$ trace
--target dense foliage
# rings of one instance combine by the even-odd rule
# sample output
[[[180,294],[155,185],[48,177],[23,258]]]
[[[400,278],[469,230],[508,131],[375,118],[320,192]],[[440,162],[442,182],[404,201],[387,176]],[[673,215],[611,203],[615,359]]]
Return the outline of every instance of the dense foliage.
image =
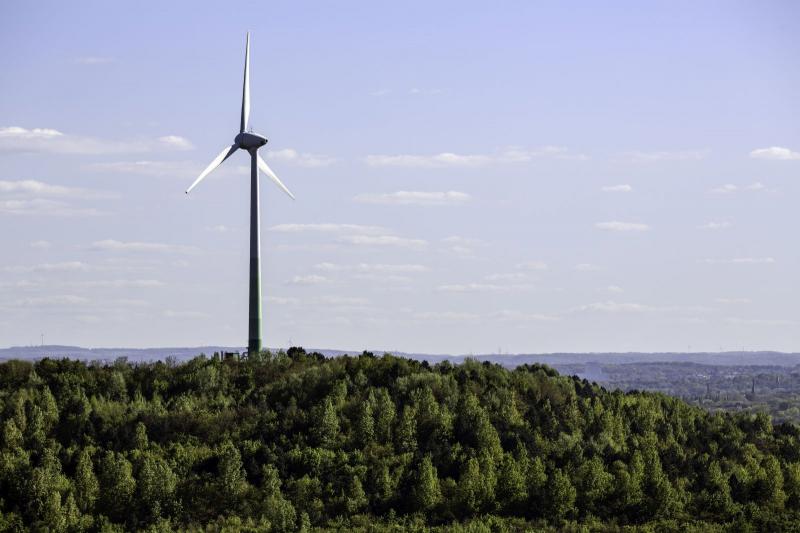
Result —
[[[544,366],[521,366],[512,371],[490,363],[437,364],[369,354],[331,359],[293,349],[246,360],[199,357],[179,366],[171,361],[133,365],[121,360],[109,365],[64,360],[12,361],[0,364],[0,530],[103,531],[143,529],[265,530],[358,529],[534,530],[634,530],[735,531],[800,529],[800,429],[792,424],[773,425],[767,415],[712,414],[661,394],[610,392],[577,377],[565,377]]]

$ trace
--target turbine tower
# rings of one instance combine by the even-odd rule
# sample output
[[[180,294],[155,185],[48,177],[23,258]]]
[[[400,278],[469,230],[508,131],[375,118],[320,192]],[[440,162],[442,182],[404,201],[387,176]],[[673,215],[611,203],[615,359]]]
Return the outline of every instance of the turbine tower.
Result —
[[[249,31],[246,38],[246,47],[240,129],[231,146],[226,148],[215,158],[186,191],[187,195],[203,179],[239,149],[249,152],[251,161],[250,237],[249,290],[249,322],[248,355],[260,352],[262,346],[261,333],[260,249],[260,212],[258,171],[259,169],[294,200],[294,197],[287,187],[283,184],[257,152],[269,141],[263,136],[249,131],[250,99],[249,76]]]

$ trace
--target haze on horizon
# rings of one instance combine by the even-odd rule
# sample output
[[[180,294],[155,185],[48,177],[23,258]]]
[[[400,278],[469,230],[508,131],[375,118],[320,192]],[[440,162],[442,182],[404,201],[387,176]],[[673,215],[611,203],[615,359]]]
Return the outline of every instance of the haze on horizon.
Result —
[[[0,6],[0,346],[44,343],[89,346],[245,345],[247,337],[248,158],[237,153],[188,197],[183,192],[237,128],[244,34],[251,30],[251,123],[271,140],[261,153],[299,200],[293,203],[272,187],[262,187],[263,332],[266,346],[300,345],[344,349],[376,348],[429,353],[772,350],[800,351],[800,248],[795,234],[800,223],[800,71],[800,5],[794,2],[675,2],[668,5],[507,2],[502,7],[474,2],[347,3],[334,5],[259,3],[228,10],[195,2],[118,4],[87,1],[71,5],[49,1]]]

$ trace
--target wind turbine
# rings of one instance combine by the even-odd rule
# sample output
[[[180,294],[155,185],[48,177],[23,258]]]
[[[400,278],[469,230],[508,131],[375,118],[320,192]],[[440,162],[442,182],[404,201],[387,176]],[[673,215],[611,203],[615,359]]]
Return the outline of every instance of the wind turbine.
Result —
[[[269,142],[264,136],[248,131],[250,110],[249,65],[249,31],[246,38],[246,46],[240,130],[232,145],[226,148],[215,158],[186,191],[187,195],[203,179],[239,149],[247,151],[250,155],[251,163],[250,235],[249,292],[249,321],[248,354],[252,355],[260,352],[262,346],[261,333],[260,249],[260,212],[258,171],[259,169],[294,200],[294,196],[258,154],[259,149]]]

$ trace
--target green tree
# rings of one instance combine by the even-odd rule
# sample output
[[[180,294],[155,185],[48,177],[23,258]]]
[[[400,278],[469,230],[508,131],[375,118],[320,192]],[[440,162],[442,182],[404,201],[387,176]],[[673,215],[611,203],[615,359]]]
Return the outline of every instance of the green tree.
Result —
[[[277,469],[272,465],[268,464],[262,466],[262,484],[261,489],[265,497],[264,502],[264,509],[263,513],[270,522],[273,530],[279,532],[295,531],[296,515],[296,511],[292,503],[285,498],[281,489],[282,482]]]
[[[247,487],[247,483],[240,452],[230,441],[226,441],[220,448],[218,452],[218,475],[219,493],[231,503],[237,500]]]
[[[761,504],[774,509],[782,509],[786,498],[786,495],[783,489],[784,480],[779,461],[774,456],[766,456],[763,461],[756,478],[753,483],[753,495]]]
[[[577,494],[575,488],[571,482],[569,476],[559,468],[555,468],[552,473],[548,478],[547,490],[548,498],[548,507],[549,515],[556,520],[565,518],[573,514]]]
[[[478,513],[483,503],[482,498],[484,491],[479,462],[476,458],[470,458],[462,468],[461,474],[457,486],[457,493],[460,506],[464,515],[471,516]]]
[[[417,450],[417,434],[416,411],[412,406],[405,406],[402,413],[400,422],[396,436],[398,450],[402,453],[411,453]]]
[[[332,447],[337,443],[340,429],[338,415],[334,406],[334,402],[328,396],[318,410],[320,415],[314,419],[314,432],[316,436],[317,443],[324,447]]]
[[[528,491],[525,476],[514,458],[511,454],[504,454],[499,468],[497,487],[497,500],[505,512],[516,514],[520,514],[528,497]]]
[[[422,460],[418,468],[413,491],[414,495],[415,509],[426,511],[438,505],[442,497],[437,470],[433,465],[430,455],[426,455]]]
[[[394,496],[395,486],[389,471],[389,467],[385,464],[382,464],[376,472],[374,486],[375,487],[374,492],[375,499],[379,504],[384,506],[390,502]]]
[[[526,484],[528,492],[528,514],[532,516],[540,516],[546,502],[546,492],[548,477],[544,463],[540,457],[537,457],[532,460],[528,460],[527,454],[522,456],[521,461],[525,474]]]
[[[375,420],[373,415],[372,402],[369,400],[362,402],[358,421],[357,431],[359,444],[363,447],[366,446],[374,440],[375,436]]]
[[[354,514],[363,511],[366,507],[368,503],[367,497],[360,480],[357,476],[352,476],[346,492],[345,501],[345,507],[348,514]]]
[[[62,494],[67,488],[67,481],[62,474],[61,465],[53,449],[47,448],[44,452],[40,465],[33,469],[27,483],[27,510],[30,516],[39,520],[42,525],[55,530],[63,530],[66,525],[62,511]]]
[[[590,459],[585,461],[580,467],[578,473],[579,486],[578,497],[579,506],[584,509],[592,513],[597,514],[603,507],[604,500],[609,497],[613,488],[614,476],[607,471],[603,462],[600,457],[595,456]]]
[[[135,428],[133,442],[133,448],[140,450],[144,450],[148,448],[149,444],[149,440],[147,434],[147,429],[144,423],[138,422]]]
[[[376,395],[375,424],[375,437],[382,443],[387,443],[391,441],[392,436],[391,431],[396,415],[396,410],[395,405],[386,389],[380,387]]]
[[[133,476],[133,466],[123,455],[108,450],[101,460],[98,471],[101,490],[100,495],[100,503],[105,513],[113,520],[123,522],[128,518],[133,495],[136,488],[136,481]]]
[[[142,457],[138,471],[137,490],[137,496],[142,505],[148,519],[157,519],[170,509],[173,503],[173,497],[177,483],[177,477],[166,462],[160,457],[149,452],[145,452]]]
[[[81,453],[77,465],[75,475],[75,490],[77,498],[77,505],[80,510],[85,513],[89,513],[93,510],[99,494],[99,483],[95,473],[90,450],[85,448]]]

